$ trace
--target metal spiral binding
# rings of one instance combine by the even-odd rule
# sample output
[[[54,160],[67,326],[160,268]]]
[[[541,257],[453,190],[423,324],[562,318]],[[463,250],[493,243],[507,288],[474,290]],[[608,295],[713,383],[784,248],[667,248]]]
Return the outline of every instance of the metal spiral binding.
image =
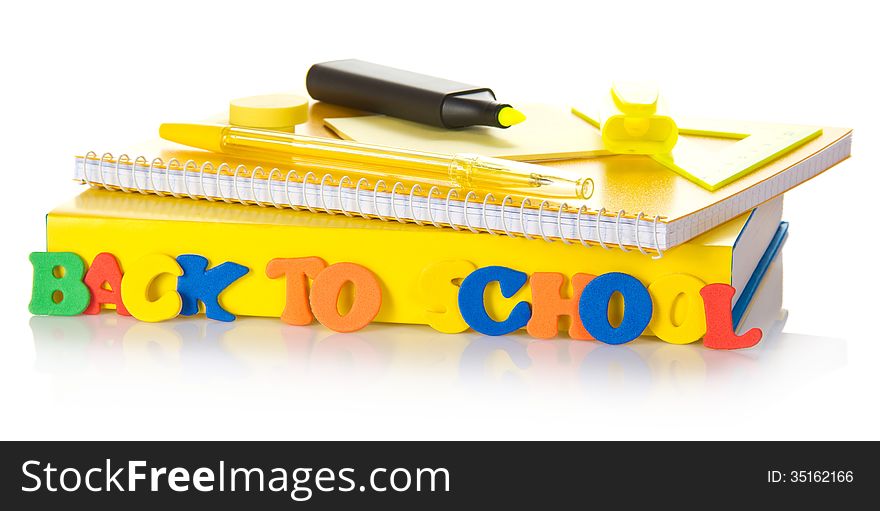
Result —
[[[190,165],[194,168],[198,166],[194,160],[188,160],[184,165],[184,177],[183,182],[186,195],[191,199],[195,199],[198,197],[193,196],[192,192],[189,190],[189,186],[187,180],[185,176],[186,171],[189,169]]]
[[[597,236],[597,240],[599,244],[603,249],[608,250],[609,248],[605,244],[602,239],[599,219],[606,211],[604,207],[597,212],[596,231]],[[619,217],[618,219],[618,225],[619,223]]]
[[[569,245],[572,243],[565,238],[561,220],[563,211],[568,209],[568,204],[563,202],[559,207],[557,213],[557,229],[559,233],[560,239],[564,244]]]
[[[618,246],[621,250],[625,252],[629,252],[629,249],[625,248],[620,240],[621,240],[620,227],[620,222],[622,215],[624,212],[623,208],[617,212],[616,229],[616,233],[618,241]],[[636,227],[636,233],[638,230]]]
[[[486,231],[491,235],[495,236],[499,235],[490,228],[488,220],[486,216],[488,203],[491,200],[494,204],[495,200],[494,195],[490,192],[486,193],[486,194],[482,204],[482,216]]]
[[[413,204],[414,195],[417,191],[421,195],[422,188],[418,183],[412,186],[409,196],[410,212],[413,222],[420,226],[425,225],[416,217]],[[340,186],[342,182],[340,179]],[[341,185],[340,188],[341,191]]]
[[[582,224],[581,220],[581,216],[585,209],[588,213],[590,209],[586,206],[581,206],[578,210],[576,218],[577,235],[581,242],[584,247],[590,247],[590,245],[585,242],[581,229]]]
[[[164,172],[165,180],[165,184],[168,189],[171,196],[175,198],[181,197],[174,191],[174,187],[171,185],[170,178],[171,172]],[[180,165],[177,159],[172,158],[169,162],[169,166],[175,166],[179,167]]]
[[[449,209],[451,198],[452,200],[453,194],[457,199],[458,193],[456,189],[450,189],[446,195],[445,206],[445,210],[447,218],[447,224],[452,228],[457,231],[461,230],[460,229],[457,224],[452,221]]]
[[[506,221],[505,210],[505,206],[509,200],[512,204],[514,201],[510,195],[506,195],[502,201],[500,206],[501,210],[500,215],[502,226],[505,232],[508,237],[515,237],[515,235],[511,234],[507,227]]]
[[[472,232],[479,235],[479,231],[471,226],[470,221],[468,215],[468,203],[471,197],[477,198],[477,194],[473,191],[469,191],[466,195],[463,206],[464,218],[466,227]]]
[[[399,187],[405,190],[405,186],[400,182],[396,182],[392,188],[391,192],[391,196],[390,200],[392,212],[393,215],[399,223],[406,223],[399,215],[396,209],[395,194],[398,187]]]
[[[380,185],[382,186],[382,191],[386,191],[387,187],[384,180],[378,180],[373,188],[373,206],[376,216],[382,221],[388,221],[385,217],[379,213],[378,200],[378,196]]]
[[[364,213],[364,209],[361,207],[360,200],[360,188],[362,183],[370,184],[366,178],[362,178],[357,181],[355,191],[355,195],[356,209],[363,218],[368,219],[369,217]]]
[[[326,212],[332,215],[336,215],[336,212],[331,210],[326,204],[325,189],[325,181],[329,178],[332,184],[332,176],[329,174],[325,174],[322,178],[320,182],[320,194],[322,209]]]
[[[260,207],[290,208],[296,210],[321,211],[334,215],[339,212],[348,217],[358,214],[364,218],[375,218],[386,222],[392,218],[401,223],[413,222],[420,226],[427,224],[416,217],[414,197],[424,198],[428,221],[437,228],[446,224],[454,230],[461,230],[462,225],[453,221],[450,205],[453,200],[459,200],[459,191],[453,188],[448,191],[441,207],[446,217],[443,223],[436,218],[433,203],[435,197],[444,198],[439,186],[431,186],[424,194],[425,186],[413,184],[407,194],[407,185],[397,181],[391,187],[381,178],[371,187],[368,178],[353,179],[346,175],[336,181],[329,172],[320,178],[313,172],[308,172],[302,177],[294,170],[284,171],[276,167],[267,172],[259,165],[250,170],[243,164],[233,169],[225,162],[216,167],[210,162],[199,164],[194,160],[188,160],[182,165],[175,157],[166,162],[161,158],[148,159],[139,155],[133,160],[125,153],[116,158],[110,153],[103,153],[100,157],[92,150],[83,156],[83,183],[108,190],[118,189],[126,193],[150,194],[214,201],[219,199],[226,203],[255,204]],[[585,247],[592,247],[594,243],[606,250],[612,249],[603,238],[603,218],[613,217],[618,249],[627,252],[632,251],[622,243],[621,221],[628,214],[622,209],[612,216],[603,208],[595,210],[583,205],[577,209],[574,221],[575,238],[567,237],[563,228],[563,213],[575,211],[565,202],[556,206],[556,228],[559,236],[551,237],[545,231],[545,210],[555,206],[549,199],[541,199],[537,209],[538,234],[546,242],[560,241],[569,246],[575,239]],[[485,232],[494,236],[501,235],[490,224],[487,214],[491,205],[498,206],[502,231],[509,237],[516,237],[507,224],[506,210],[517,202],[511,195],[505,195],[499,203],[493,193],[486,193],[481,202],[477,192],[469,190],[462,200],[463,226],[473,233]],[[655,215],[652,222],[654,247],[643,246],[639,226],[647,216],[642,210],[634,216],[635,246],[641,254],[660,260],[664,253],[659,249],[658,223],[663,216]],[[256,189],[256,179],[272,182],[283,181],[287,204],[279,203],[275,195],[275,186],[266,186],[268,201],[259,199]],[[530,240],[534,239],[527,231],[526,208],[531,208],[538,199],[526,197],[520,201],[519,210],[520,236]],[[470,202],[480,202],[483,227],[473,227],[470,215]],[[373,213],[367,213],[361,203],[361,192],[364,187],[372,193]],[[384,215],[379,205],[379,193],[390,193],[389,205]],[[355,208],[346,208],[343,192],[352,188]],[[309,183],[316,185],[319,204],[309,203]],[[231,177],[231,196],[227,196],[221,183],[221,176]],[[595,223],[595,242],[586,239],[584,227],[590,228],[591,221]],[[213,176],[214,193],[209,193],[205,180],[205,174]],[[123,183],[120,166],[131,168],[127,183]],[[198,176],[198,190],[192,190],[187,176]],[[108,184],[105,173],[109,166],[117,184]],[[331,207],[327,199],[335,186],[336,208]],[[137,168],[146,172],[146,182],[142,185],[138,180]],[[405,218],[399,212],[398,202],[402,199],[404,212],[409,211],[411,218]],[[98,176],[89,175],[90,162],[96,162]],[[300,192],[302,206],[291,200],[293,192]],[[239,186],[244,179],[251,196],[245,196]],[[156,186],[156,173],[164,181],[165,191]],[[183,180],[182,191],[172,183]],[[301,190],[290,190],[298,185]]]
[[[551,240],[545,235],[543,225],[543,210],[545,205],[549,204],[549,200],[542,200],[539,206],[538,213],[538,219],[539,233],[542,239],[546,242],[551,242]],[[560,232],[560,236],[562,236],[562,232]]]
[[[443,227],[435,221],[433,214],[433,208],[431,202],[433,196],[435,192],[442,196],[442,194],[437,186],[432,186],[427,195],[427,210],[429,218],[432,224],[437,228]]]
[[[222,187],[220,184],[220,179],[221,175],[228,174],[232,168],[228,164],[224,162],[219,165],[214,175],[214,179],[216,190],[216,194],[223,202],[227,203],[231,203],[231,200],[226,197],[223,192]],[[205,189],[203,187],[202,191],[205,193]]]
[[[532,239],[528,233],[526,227],[524,213],[526,205],[531,206],[531,202],[530,198],[524,198],[521,202],[520,211],[520,215],[521,233],[524,238],[528,240]],[[539,222],[540,224],[540,217]]]

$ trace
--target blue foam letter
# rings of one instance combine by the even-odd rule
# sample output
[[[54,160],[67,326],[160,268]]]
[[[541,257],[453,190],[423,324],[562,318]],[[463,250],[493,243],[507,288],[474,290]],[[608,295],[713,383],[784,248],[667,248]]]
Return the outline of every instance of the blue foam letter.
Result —
[[[484,300],[485,287],[491,282],[498,281],[504,298],[510,298],[526,284],[528,274],[501,266],[490,266],[474,270],[462,281],[458,296],[458,302],[461,315],[465,322],[476,331],[488,335],[494,336],[507,334],[526,326],[531,316],[531,305],[525,301],[517,303],[506,320],[499,322],[492,319],[486,311]]]
[[[177,290],[182,300],[181,315],[190,316],[198,313],[198,301],[204,302],[206,316],[211,319],[228,322],[234,320],[235,316],[221,307],[219,303],[219,294],[233,282],[249,272],[249,268],[232,262],[225,262],[207,271],[208,259],[200,255],[186,254],[177,257],[177,261],[183,271],[182,275],[178,277]]]
[[[653,310],[653,306],[649,292],[638,280],[627,274],[615,272],[601,275],[593,279],[585,288],[579,300],[579,314],[585,328],[594,338],[608,344],[621,344],[629,342],[641,335],[651,320]],[[624,314],[620,325],[616,328],[612,327],[608,319],[608,304],[614,292],[620,292],[624,300]]]

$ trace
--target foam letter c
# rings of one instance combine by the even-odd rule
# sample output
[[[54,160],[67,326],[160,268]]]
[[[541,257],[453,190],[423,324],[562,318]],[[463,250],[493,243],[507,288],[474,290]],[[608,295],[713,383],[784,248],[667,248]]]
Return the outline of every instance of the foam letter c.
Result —
[[[494,336],[507,334],[526,326],[531,316],[531,305],[527,302],[520,302],[515,305],[507,319],[503,321],[496,321],[490,317],[485,307],[484,296],[486,287],[490,282],[497,281],[505,298],[510,298],[519,291],[526,282],[528,277],[526,273],[501,266],[490,266],[477,269],[468,275],[462,282],[458,296],[459,309],[463,318],[468,325],[476,331],[484,334]]]
[[[163,254],[150,254],[140,259],[127,269],[123,276],[121,289],[123,301],[128,312],[138,320],[150,322],[158,322],[176,317],[181,310],[182,302],[180,295],[175,291],[167,292],[154,301],[149,299],[149,292],[154,280],[159,276],[166,273],[176,277],[182,276],[183,271],[175,259]]]

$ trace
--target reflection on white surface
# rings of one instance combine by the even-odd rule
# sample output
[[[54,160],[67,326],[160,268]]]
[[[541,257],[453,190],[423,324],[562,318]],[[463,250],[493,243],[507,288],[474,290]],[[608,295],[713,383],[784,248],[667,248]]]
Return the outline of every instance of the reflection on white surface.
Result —
[[[52,375],[60,390],[80,378],[105,378],[107,385],[121,385],[126,381],[153,380],[166,384],[173,381],[207,384],[217,380],[247,383],[266,379],[309,387],[332,386],[360,389],[397,382],[428,381],[435,384],[464,385],[475,391],[521,392],[530,389],[552,389],[615,396],[642,396],[663,388],[680,392],[710,388],[721,391],[728,387],[734,390],[743,382],[769,381],[816,376],[845,364],[846,352],[843,340],[780,332],[786,315],[784,310],[781,318],[765,328],[765,339],[754,349],[729,352],[706,350],[700,343],[679,346],[648,338],[617,347],[593,341],[537,340],[521,335],[494,337],[471,334],[443,335],[426,327],[373,325],[355,334],[337,334],[320,327],[292,327],[274,319],[242,318],[232,323],[211,322],[201,318],[181,319],[159,324],[144,323],[110,313],[87,317],[33,317],[30,322],[34,337],[37,370]]]
[[[691,435],[694,414],[709,413],[713,430],[763,420],[783,400],[787,402],[831,372],[847,364],[844,340],[782,332],[788,314],[782,307],[782,259],[770,268],[738,330],[761,327],[765,337],[755,349],[713,352],[700,344],[672,345],[650,337],[615,347],[595,341],[537,340],[522,334],[492,337],[471,333],[444,335],[424,326],[372,324],[357,333],[338,334],[318,325],[294,328],[274,318],[240,318],[229,324],[198,317],[177,319],[162,323],[145,323],[109,312],[94,316],[31,318],[36,368],[61,414],[84,414],[92,420],[139,427],[162,437],[152,424],[160,417],[183,423],[214,423],[218,435],[230,430],[252,438],[251,428],[275,439],[299,435],[321,438],[372,432],[368,438],[421,438],[420,431],[471,432],[482,424],[508,424],[512,427],[483,429],[477,436],[519,438],[530,432],[575,437],[650,427],[654,435]],[[646,426],[635,419],[644,409],[651,409],[655,422]],[[96,430],[98,438],[125,433]],[[204,437],[206,430],[196,428],[186,434]],[[558,430],[559,424],[569,424],[569,430]],[[745,416],[736,410],[753,410]]]

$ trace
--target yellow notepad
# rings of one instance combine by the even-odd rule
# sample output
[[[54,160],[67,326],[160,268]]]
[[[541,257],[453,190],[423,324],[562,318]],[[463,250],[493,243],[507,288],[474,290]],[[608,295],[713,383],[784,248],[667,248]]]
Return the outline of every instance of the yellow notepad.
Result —
[[[531,103],[520,108],[526,114],[526,121],[506,129],[476,126],[468,128],[453,130],[439,128],[383,115],[373,115],[352,117],[324,118],[325,125],[343,139],[361,142],[444,154],[471,153],[522,161],[539,161],[589,157],[607,154],[598,131],[565,108]]]

